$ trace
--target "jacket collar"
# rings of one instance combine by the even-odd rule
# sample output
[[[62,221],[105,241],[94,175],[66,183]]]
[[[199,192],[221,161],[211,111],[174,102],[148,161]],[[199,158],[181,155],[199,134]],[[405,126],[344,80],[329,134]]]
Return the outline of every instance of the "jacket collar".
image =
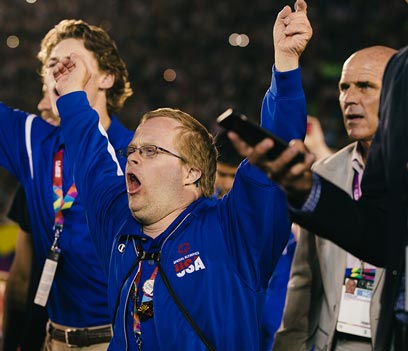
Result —
[[[161,241],[165,239],[169,234],[173,232],[175,228],[183,222],[182,224],[173,235],[177,235],[180,231],[180,229],[185,227],[189,222],[190,224],[191,219],[195,217],[197,212],[204,207],[207,201],[204,197],[201,197],[192,203],[170,224],[163,233],[158,236],[155,240]],[[128,218],[124,222],[122,226],[117,233],[117,237],[126,235],[135,236],[145,240],[152,240],[151,238],[143,233],[141,224],[135,220],[129,212]],[[190,214],[189,218],[185,220],[185,219],[188,214]]]

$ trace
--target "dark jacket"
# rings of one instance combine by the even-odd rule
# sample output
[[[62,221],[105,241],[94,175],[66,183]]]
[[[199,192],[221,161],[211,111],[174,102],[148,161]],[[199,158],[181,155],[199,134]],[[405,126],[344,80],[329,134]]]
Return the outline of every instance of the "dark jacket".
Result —
[[[348,251],[372,264],[386,268],[386,278],[381,300],[382,304],[377,332],[376,350],[389,350],[393,329],[394,307],[400,286],[404,265],[405,248],[408,240],[407,218],[408,182],[407,164],[408,158],[408,47],[400,50],[389,62],[384,74],[380,105],[380,123],[372,143],[362,183],[362,198],[356,203],[347,194],[321,177],[321,193],[317,206],[313,212],[301,213],[292,213],[293,219],[301,225],[336,243]]]

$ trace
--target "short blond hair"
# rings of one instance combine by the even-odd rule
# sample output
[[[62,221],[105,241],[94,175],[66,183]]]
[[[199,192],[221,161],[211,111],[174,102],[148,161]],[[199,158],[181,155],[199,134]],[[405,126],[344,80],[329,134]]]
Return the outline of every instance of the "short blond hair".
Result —
[[[179,127],[180,131],[175,138],[175,144],[181,156],[185,162],[191,166],[200,170],[202,174],[201,177],[197,183],[204,197],[211,197],[214,192],[214,186],[216,170],[217,150],[215,144],[214,138],[202,124],[196,119],[190,115],[178,109],[166,108],[162,108],[148,112],[141,118],[140,125],[152,118],[162,117],[174,119],[183,125]]]

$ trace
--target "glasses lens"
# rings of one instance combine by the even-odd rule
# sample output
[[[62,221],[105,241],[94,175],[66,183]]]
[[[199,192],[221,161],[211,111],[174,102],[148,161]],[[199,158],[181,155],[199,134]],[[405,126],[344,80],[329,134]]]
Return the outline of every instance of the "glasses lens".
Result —
[[[137,148],[130,146],[128,146],[126,150],[126,157],[128,157],[129,156],[137,150]]]
[[[141,154],[146,157],[152,157],[157,154],[157,147],[153,145],[145,145],[147,146],[142,146],[140,149]]]

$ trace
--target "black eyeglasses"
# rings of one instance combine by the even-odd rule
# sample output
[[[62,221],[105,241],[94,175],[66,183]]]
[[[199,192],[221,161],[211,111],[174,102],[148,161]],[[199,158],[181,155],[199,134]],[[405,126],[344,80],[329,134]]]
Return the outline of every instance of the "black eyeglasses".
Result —
[[[154,145],[146,145],[139,147],[129,146],[124,150],[120,150],[120,155],[126,158],[133,153],[137,151],[138,151],[141,156],[145,158],[152,158],[156,156],[159,152],[162,152],[171,155],[180,159],[184,162],[186,161],[180,156],[175,154],[170,151],[158,146]]]

